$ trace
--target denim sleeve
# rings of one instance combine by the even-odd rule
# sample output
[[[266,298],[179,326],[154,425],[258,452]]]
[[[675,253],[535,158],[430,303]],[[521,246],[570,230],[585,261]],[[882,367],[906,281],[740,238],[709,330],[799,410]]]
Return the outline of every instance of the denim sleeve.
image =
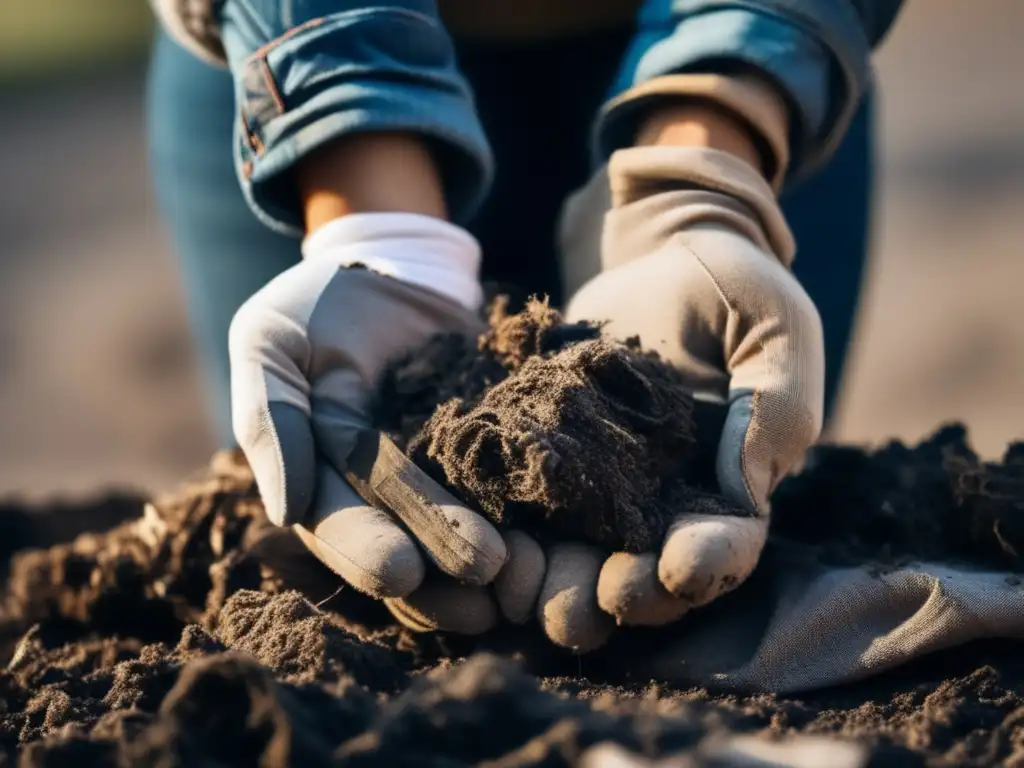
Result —
[[[221,36],[234,81],[237,113],[234,142],[237,173],[247,200],[259,218],[276,231],[299,236],[303,230],[300,203],[289,172],[304,155],[328,141],[347,134],[383,130],[407,130],[427,138],[435,148],[452,217],[464,222],[481,202],[493,174],[493,157],[476,113],[471,90],[457,68],[452,41],[439,20],[435,0],[224,0],[221,9]]]
[[[793,115],[791,173],[798,175],[824,161],[839,144],[871,79],[870,53],[891,26],[903,0],[646,0],[639,17],[638,33],[624,61],[612,95],[616,95],[637,84],[662,75],[690,72],[728,72],[754,69],[775,80],[789,100]],[[634,130],[628,109],[604,113],[597,127],[597,150],[604,156],[630,142]]]

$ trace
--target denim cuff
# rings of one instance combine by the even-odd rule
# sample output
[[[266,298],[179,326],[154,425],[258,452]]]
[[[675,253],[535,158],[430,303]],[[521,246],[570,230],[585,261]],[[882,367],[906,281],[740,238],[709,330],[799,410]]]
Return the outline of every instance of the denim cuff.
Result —
[[[256,216],[273,229],[286,234],[303,235],[302,209],[290,170],[310,151],[340,136],[369,131],[408,131],[429,140],[441,174],[451,217],[457,223],[465,223],[480,205],[493,177],[493,156],[476,113],[471,90],[457,68],[451,39],[437,20],[423,13],[395,6],[362,8],[308,20],[268,42],[254,44],[256,26],[250,18],[232,19],[230,2],[223,18],[223,38],[234,79],[238,114],[235,141],[236,166],[243,191]]]
[[[870,79],[870,42],[855,10],[845,2],[790,0],[674,0],[669,13],[641,15],[638,39],[625,63],[616,88],[623,90],[663,75],[693,72],[724,74],[757,72],[774,80],[786,97],[791,109],[791,175],[803,175],[828,158],[841,141]],[[636,112],[626,100],[619,108],[604,111],[596,127],[596,150],[602,159],[632,143],[636,128]]]

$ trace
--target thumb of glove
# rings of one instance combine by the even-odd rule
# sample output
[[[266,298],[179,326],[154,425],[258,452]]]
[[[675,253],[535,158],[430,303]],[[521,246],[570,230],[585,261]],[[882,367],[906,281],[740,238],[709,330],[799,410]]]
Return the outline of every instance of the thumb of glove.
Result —
[[[308,356],[309,344],[300,324],[257,294],[236,313],[229,331],[229,354],[231,365],[232,420],[236,439],[252,468],[269,519],[277,525],[291,525],[303,519],[313,499],[316,481],[314,437],[310,419],[309,383],[303,373],[305,360]],[[307,279],[294,272],[282,274],[272,284]]]

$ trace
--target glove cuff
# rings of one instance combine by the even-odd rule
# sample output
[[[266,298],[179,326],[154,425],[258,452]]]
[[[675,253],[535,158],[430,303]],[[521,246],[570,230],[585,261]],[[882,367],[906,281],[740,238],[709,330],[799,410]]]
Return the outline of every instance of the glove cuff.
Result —
[[[771,187],[751,165],[727,152],[700,147],[646,146],[620,150],[614,153],[609,160],[608,173],[613,208],[620,208],[659,193],[678,190],[699,190],[721,193],[738,202],[754,214],[771,250],[784,266],[790,267],[795,256],[795,241]],[[691,221],[674,221],[675,227],[691,224],[712,214],[706,206],[692,206]]]
[[[671,98],[711,102],[737,116],[757,133],[768,153],[768,177],[772,188],[776,193],[780,190],[788,170],[789,160],[788,112],[784,99],[761,81],[750,77],[707,74],[685,74],[658,77],[645,82],[627,91],[605,105],[599,123],[606,123],[614,112],[615,119],[621,119],[625,111],[638,112],[655,101]]]
[[[439,294],[471,311],[478,311],[483,301],[483,292],[479,280],[481,248],[477,240],[465,229],[437,218],[418,214],[402,213],[365,213],[347,215],[328,222],[306,237],[301,248],[304,259],[329,259],[340,268],[360,266],[377,273]]]
[[[150,4],[159,22],[172,39],[191,53],[209,64],[227,66],[227,59],[221,38],[220,21],[220,12],[225,0],[150,0]]]

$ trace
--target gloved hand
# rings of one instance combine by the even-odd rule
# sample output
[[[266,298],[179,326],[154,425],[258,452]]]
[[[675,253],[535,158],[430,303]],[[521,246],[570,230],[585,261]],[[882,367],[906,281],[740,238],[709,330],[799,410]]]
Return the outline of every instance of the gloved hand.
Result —
[[[656,626],[670,623],[743,583],[756,565],[768,534],[770,492],[816,438],[821,428],[824,372],[822,334],[817,309],[789,271],[795,248],[771,187],[752,166],[727,153],[702,148],[644,147],[620,151],[612,157],[606,174],[599,174],[568,204],[562,235],[564,259],[584,263],[597,241],[592,230],[603,225],[600,274],[586,282],[569,303],[565,319],[607,321],[604,332],[617,340],[635,336],[681,370],[698,396],[730,403],[715,463],[721,492],[747,512],[747,516],[724,516],[719,509],[682,509],[659,552],[607,555],[587,544],[562,543],[546,549],[520,531],[505,535],[509,558],[495,582],[496,601],[507,620],[523,624],[534,614],[553,643],[585,653],[606,643],[617,625]]]
[[[253,470],[270,519],[280,525],[293,525],[310,549],[352,586],[373,597],[390,599],[400,609],[416,610],[450,630],[474,633],[488,629],[497,616],[484,586],[493,580],[508,556],[502,537],[486,520],[461,505],[418,469],[406,477],[439,504],[432,508],[446,528],[439,536],[417,542],[387,512],[369,506],[343,478],[352,449],[370,426],[366,411],[369,394],[385,364],[439,332],[478,333],[482,327],[477,311],[483,297],[476,277],[480,258],[478,243],[465,231],[437,219],[409,214],[355,214],[331,221],[308,237],[303,246],[304,260],[269,283],[238,311],[230,331],[233,421],[236,437]],[[437,566],[437,573],[428,576],[427,562]],[[445,596],[437,606],[438,589]]]
[[[683,512],[671,527],[660,552],[637,555],[618,553],[606,559],[596,550],[580,546],[550,554],[537,612],[549,636],[558,644],[587,651],[602,645],[615,625],[659,625],[673,621],[741,584],[755,567],[767,536],[770,493],[820,433],[823,403],[823,338],[817,310],[789,270],[795,245],[770,186],[753,167],[729,154],[705,148],[654,146],[623,149],[612,156],[606,175],[598,175],[567,207],[562,236],[565,260],[585,262],[598,241],[602,270],[575,294],[566,311],[567,320],[609,321],[604,332],[618,340],[634,336],[682,371],[698,396],[730,403],[715,463],[722,493],[748,511],[749,518]],[[603,222],[603,238],[593,238],[594,222]]]

